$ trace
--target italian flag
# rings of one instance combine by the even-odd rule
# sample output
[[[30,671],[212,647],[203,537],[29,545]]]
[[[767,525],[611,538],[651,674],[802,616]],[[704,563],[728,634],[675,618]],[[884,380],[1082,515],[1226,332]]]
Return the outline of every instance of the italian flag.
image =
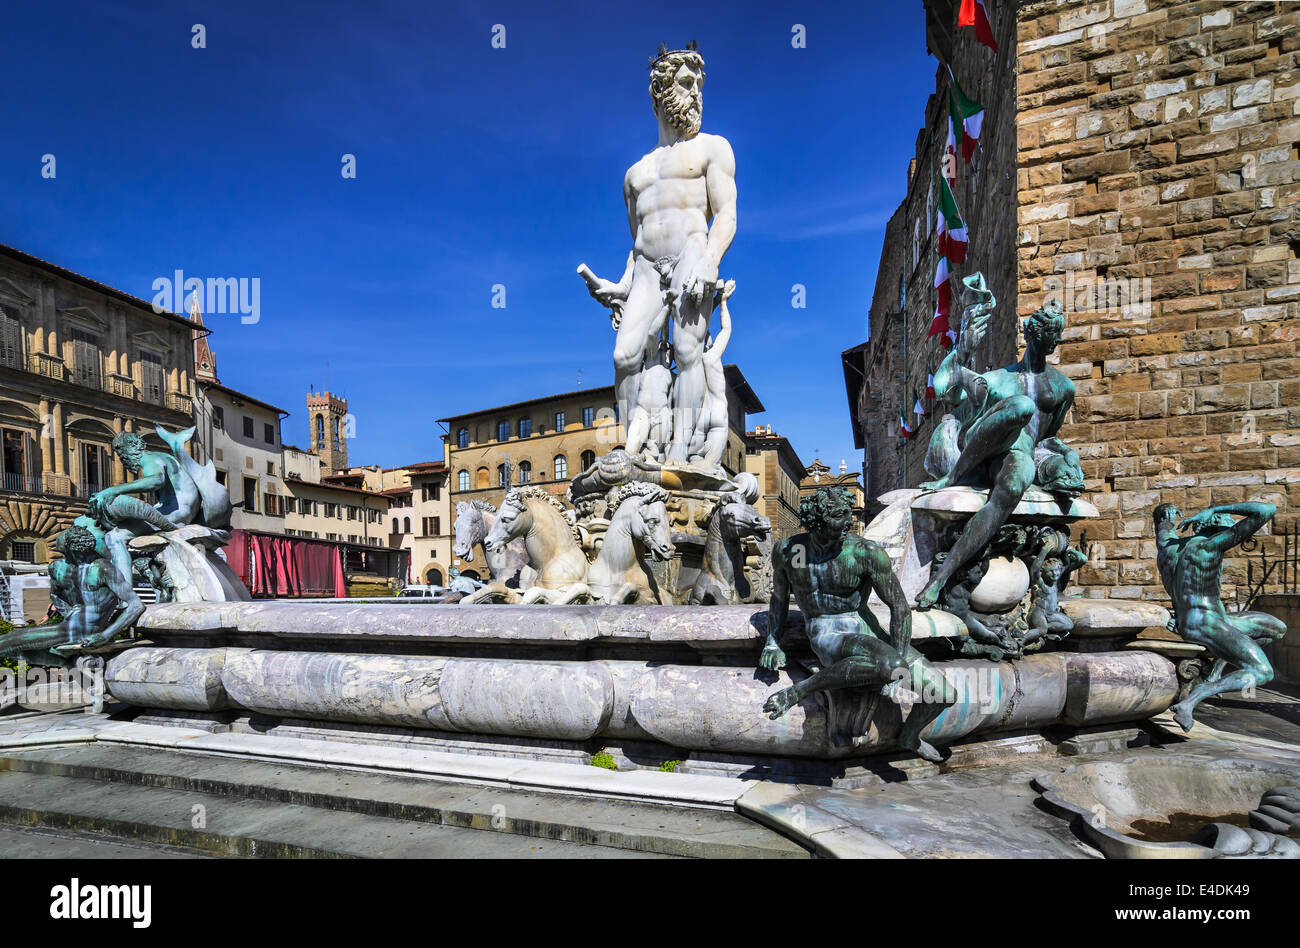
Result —
[[[966,96],[950,71],[951,88],[950,93],[950,134],[960,146],[963,159],[968,164],[976,148],[981,133],[983,116],[983,106]]]
[[[919,397],[915,388],[913,389],[914,403],[913,412],[918,418],[918,419],[926,417],[928,413]]]
[[[950,276],[947,257],[940,257],[937,264],[933,283],[936,293],[936,310],[926,338],[940,336],[945,347],[950,347],[955,339],[955,333],[950,329],[949,320],[951,297]]]
[[[914,430],[907,424],[904,413],[900,410],[899,415],[900,437],[906,439],[910,439]]]
[[[984,0],[961,0],[957,27],[975,26],[977,40],[996,52],[997,46],[993,36]]]
[[[940,197],[937,218],[938,252],[955,266],[965,262],[968,239],[966,226],[959,213],[950,187],[947,180],[940,178]]]

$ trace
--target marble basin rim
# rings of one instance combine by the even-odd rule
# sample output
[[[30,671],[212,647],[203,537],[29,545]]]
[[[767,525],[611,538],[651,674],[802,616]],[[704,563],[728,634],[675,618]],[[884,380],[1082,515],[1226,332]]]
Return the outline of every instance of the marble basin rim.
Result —
[[[1094,519],[1100,516],[1098,509],[1091,503],[1078,497],[1059,496],[1031,487],[1026,491],[1009,518],[1013,522],[1059,522],[1070,523],[1083,519]],[[936,490],[927,488],[920,489],[910,503],[911,511],[923,511],[938,518],[953,519],[965,519],[979,511],[987,502],[990,490],[961,486],[951,486]],[[901,492],[891,492],[880,499],[894,497],[901,500]]]
[[[1110,859],[1214,858],[1215,850],[1193,842],[1157,842],[1142,840],[1126,835],[1137,820],[1166,820],[1171,813],[1191,813],[1217,817],[1227,814],[1245,814],[1256,808],[1266,790],[1300,781],[1300,760],[1272,760],[1190,754],[1179,757],[1136,756],[1117,761],[1095,761],[1066,767],[1062,772],[1037,776],[1032,782],[1048,810],[1077,824],[1087,839]]]

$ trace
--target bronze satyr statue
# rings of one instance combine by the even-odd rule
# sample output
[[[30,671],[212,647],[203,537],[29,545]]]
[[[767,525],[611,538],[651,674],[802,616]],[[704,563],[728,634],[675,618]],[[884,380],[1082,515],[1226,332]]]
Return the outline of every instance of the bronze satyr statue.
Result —
[[[932,445],[932,454],[956,458],[938,480],[922,485],[933,490],[960,485],[989,489],[988,501],[968,522],[946,559],[916,600],[919,610],[935,607],[946,584],[987,546],[1040,475],[1039,464],[1042,460],[1049,487],[1068,495],[1077,494],[1083,483],[1070,469],[1077,466],[1077,454],[1055,438],[1076,396],[1074,383],[1046,360],[1060,343],[1066,320],[1058,307],[1042,307],[1023,323],[1025,351],[1019,363],[981,374],[970,368],[976,348],[986,333],[994,300],[978,273],[966,281],[968,294],[976,300],[963,317],[960,340],[935,373],[935,395],[952,405],[961,425],[955,445]],[[935,439],[948,437],[946,426],[936,430]]]
[[[1204,646],[1216,659],[1210,674],[1170,710],[1184,731],[1191,729],[1195,707],[1207,697],[1266,684],[1273,679],[1274,669],[1260,646],[1280,639],[1287,631],[1283,622],[1273,615],[1251,611],[1229,615],[1221,599],[1221,570],[1224,553],[1250,539],[1272,519],[1276,510],[1273,504],[1249,502],[1214,506],[1180,521],[1180,511],[1172,504],[1160,504],[1153,513],[1157,538],[1157,566],[1172,603],[1175,627],[1184,640]],[[1177,534],[1190,529],[1192,534],[1182,537]],[[1237,669],[1225,676],[1228,665]]]
[[[759,665],[773,671],[783,667],[787,659],[779,644],[792,592],[805,620],[809,642],[822,667],[814,675],[768,697],[763,709],[775,720],[812,693],[855,687],[874,687],[891,696],[906,681],[921,699],[906,716],[897,739],[899,746],[935,763],[943,759],[937,750],[921,738],[922,730],[958,699],[952,684],[911,645],[911,611],[887,552],[879,545],[848,532],[853,519],[851,501],[844,488],[824,488],[800,501],[800,519],[807,531],[781,541],[773,549],[773,585],[768,614],[768,635]],[[890,627],[887,635],[867,606],[873,589],[890,610]]]

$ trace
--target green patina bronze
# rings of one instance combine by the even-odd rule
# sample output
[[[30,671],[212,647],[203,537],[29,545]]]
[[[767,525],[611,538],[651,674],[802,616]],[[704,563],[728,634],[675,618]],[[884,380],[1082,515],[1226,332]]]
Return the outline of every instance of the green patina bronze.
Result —
[[[1183,700],[1171,707],[1178,725],[1190,731],[1196,706],[1206,697],[1267,684],[1274,676],[1272,665],[1260,646],[1282,638],[1288,629],[1277,616],[1251,611],[1229,614],[1221,599],[1221,570],[1224,553],[1249,540],[1273,518],[1276,509],[1273,504],[1250,502],[1213,506],[1183,520],[1175,504],[1161,503],[1153,513],[1157,538],[1157,564],[1165,588],[1171,598],[1174,628],[1186,640],[1203,646],[1217,659],[1207,679],[1193,687]],[[1229,664],[1237,669],[1225,676]],[[1179,532],[1191,531],[1191,535],[1179,537]]]
[[[780,642],[792,593],[804,617],[809,641],[822,667],[815,674],[769,697],[763,708],[774,720],[814,692],[866,687],[895,698],[906,684],[926,699],[914,705],[907,715],[897,739],[900,746],[934,762],[943,757],[920,736],[925,727],[958,699],[954,686],[911,645],[911,610],[885,549],[848,531],[852,521],[852,502],[843,488],[823,488],[800,502],[800,519],[807,531],[777,543],[773,551],[773,588],[768,610],[768,635],[760,659],[761,667],[775,671],[787,663]],[[887,634],[868,608],[868,599],[873,590],[887,606],[891,617]]]
[[[1024,322],[1025,353],[1019,363],[981,374],[971,369],[977,347],[985,336],[995,299],[978,273],[963,281],[973,302],[965,308],[959,342],[935,372],[936,397],[952,405],[952,413],[959,421],[955,442],[948,426],[937,427],[930,446],[931,458],[941,459],[938,479],[922,486],[935,489],[951,486],[969,486],[990,490],[985,506],[972,516],[944,561],[916,600],[918,609],[934,608],[949,581],[988,546],[1032,484],[1069,496],[1083,490],[1077,454],[1056,437],[1076,396],[1074,383],[1046,360],[1061,341],[1065,323],[1060,308],[1044,307]]]
[[[132,586],[137,574],[157,591],[159,601],[170,601],[177,589],[198,589],[196,571],[217,569],[217,564],[205,566],[198,560],[159,556],[169,545],[189,543],[211,551],[228,541],[231,507],[228,492],[217,480],[212,462],[200,466],[190,456],[186,446],[195,429],[173,432],[159,425],[155,431],[169,449],[167,453],[147,450],[141,435],[122,431],[113,439],[112,449],[137,479],[100,490],[89,498],[86,512],[56,538],[53,549],[63,556],[49,565],[51,598],[61,618],[61,623],[13,631],[0,638],[0,656],[18,657],[33,665],[71,665],[78,657],[115,648],[113,640],[138,620],[145,608]],[[223,588],[229,598],[249,596],[223,562],[204,589]],[[132,495],[154,492],[156,504]],[[153,543],[151,549],[133,549],[133,542]]]
[[[51,599],[63,620],[58,625],[44,625],[12,631],[0,639],[0,652],[36,665],[68,666],[81,654],[106,645],[136,622],[145,608],[132,588],[129,575],[124,577],[105,554],[101,536],[82,525],[76,524],[59,534],[53,546],[63,556],[49,565]]]

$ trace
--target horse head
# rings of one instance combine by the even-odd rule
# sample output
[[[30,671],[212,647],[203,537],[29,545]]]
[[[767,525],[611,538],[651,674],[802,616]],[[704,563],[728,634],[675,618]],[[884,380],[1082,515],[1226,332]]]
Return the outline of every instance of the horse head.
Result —
[[[768,517],[763,516],[751,505],[738,501],[724,504],[718,508],[717,515],[723,538],[730,541],[737,541],[747,537],[752,537],[757,540],[764,540],[771,532],[771,523]]]
[[[507,493],[499,513],[491,529],[482,541],[485,551],[496,553],[504,550],[508,543],[515,538],[527,534],[533,518],[516,490],[512,488]]]
[[[482,515],[484,511],[495,512],[496,507],[487,501],[477,500],[470,502],[458,502],[457,507],[457,514],[454,527],[455,542],[453,546],[453,552],[455,556],[467,562],[473,562],[473,547],[484,540],[487,531]]]
[[[616,518],[626,506],[629,510],[628,527],[633,539],[652,559],[663,561],[670,559],[675,551],[669,527],[669,519],[666,509],[667,493],[660,487],[642,482],[634,482],[621,489]]]
[[[461,501],[457,505],[457,512],[453,527],[454,537],[453,552],[455,556],[468,562],[473,562],[473,546],[482,540],[482,521],[476,510],[469,503]]]

